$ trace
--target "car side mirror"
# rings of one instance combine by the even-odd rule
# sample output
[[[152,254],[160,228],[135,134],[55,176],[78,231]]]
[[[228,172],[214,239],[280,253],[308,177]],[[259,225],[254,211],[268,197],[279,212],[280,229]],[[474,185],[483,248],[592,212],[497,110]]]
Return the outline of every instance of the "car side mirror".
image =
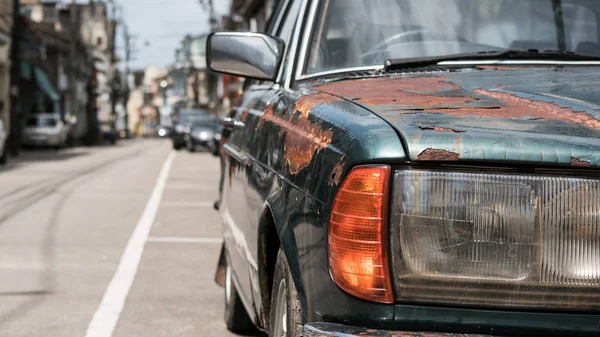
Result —
[[[284,50],[284,44],[281,40],[266,34],[260,33],[238,32],[215,32],[208,37],[207,46],[207,66],[213,71],[253,79],[273,81],[277,79],[279,69],[283,58]]]

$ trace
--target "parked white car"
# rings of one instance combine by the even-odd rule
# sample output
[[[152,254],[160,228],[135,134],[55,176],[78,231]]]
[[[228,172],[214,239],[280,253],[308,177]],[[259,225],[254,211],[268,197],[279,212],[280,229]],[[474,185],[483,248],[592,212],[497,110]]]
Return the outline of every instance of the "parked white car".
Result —
[[[0,120],[0,165],[6,164],[7,158],[7,132],[6,132],[4,124],[2,120]]]
[[[23,145],[30,146],[49,146],[57,148],[63,147],[66,143],[69,130],[69,125],[62,121],[59,114],[42,113],[40,114],[33,115],[27,119],[23,133]]]

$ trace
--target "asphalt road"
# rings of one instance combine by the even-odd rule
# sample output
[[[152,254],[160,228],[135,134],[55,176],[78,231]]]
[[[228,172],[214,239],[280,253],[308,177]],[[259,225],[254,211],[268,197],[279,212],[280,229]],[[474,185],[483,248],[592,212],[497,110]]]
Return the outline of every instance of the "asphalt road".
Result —
[[[29,151],[0,170],[0,336],[79,336],[83,337],[168,336],[234,336],[226,331],[223,321],[223,291],[213,281],[221,239],[220,217],[211,205],[216,198],[219,167],[218,159],[207,153],[172,152],[168,140],[133,140],[121,142],[114,147],[79,148],[60,151]]]

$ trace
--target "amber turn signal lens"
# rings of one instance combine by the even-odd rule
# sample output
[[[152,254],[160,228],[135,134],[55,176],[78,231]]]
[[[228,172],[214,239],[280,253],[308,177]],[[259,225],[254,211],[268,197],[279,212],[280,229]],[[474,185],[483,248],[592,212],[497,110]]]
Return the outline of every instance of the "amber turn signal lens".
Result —
[[[389,269],[387,247],[387,210],[389,185],[390,167],[386,166],[361,166],[352,170],[346,177],[337,194],[333,206],[329,226],[328,246],[330,271],[333,279],[343,290],[359,298],[375,302],[386,303],[393,303],[394,299],[391,284]]]

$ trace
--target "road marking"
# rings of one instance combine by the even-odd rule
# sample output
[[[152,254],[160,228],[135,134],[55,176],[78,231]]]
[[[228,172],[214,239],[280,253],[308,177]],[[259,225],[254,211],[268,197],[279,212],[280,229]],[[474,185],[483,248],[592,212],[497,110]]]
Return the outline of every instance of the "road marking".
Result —
[[[210,244],[220,244],[223,240],[220,238],[203,238],[181,237],[149,237],[147,241],[148,242],[171,243],[189,243]]]
[[[169,202],[163,202],[160,207],[211,207],[211,209],[214,205],[214,202],[186,202],[173,201]]]
[[[143,252],[145,243],[148,237],[157,212],[176,153],[172,151],[167,158],[161,170],[151,195],[120,260],[119,266],[105,292],[102,300],[89,325],[85,337],[111,337],[118,321],[139,266]]]

